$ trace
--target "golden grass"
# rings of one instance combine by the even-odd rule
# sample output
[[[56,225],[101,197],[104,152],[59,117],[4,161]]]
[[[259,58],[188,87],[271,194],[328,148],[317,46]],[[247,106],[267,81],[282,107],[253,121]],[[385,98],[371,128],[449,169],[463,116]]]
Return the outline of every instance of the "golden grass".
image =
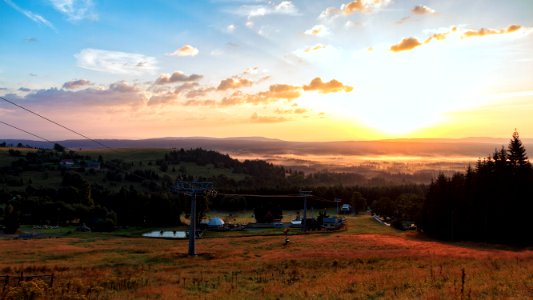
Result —
[[[0,240],[0,275],[35,274],[55,274],[54,287],[45,291],[43,298],[55,298],[75,295],[91,299],[144,299],[148,298],[167,299],[290,299],[307,298],[338,299],[375,299],[510,298],[523,299],[533,297],[533,250],[498,247],[469,243],[445,243],[422,239],[416,234],[382,233],[360,234],[350,230],[326,234],[293,235],[288,246],[283,246],[283,236],[260,236],[202,239],[197,241],[197,257],[187,257],[187,241],[115,237],[102,239],[70,238],[31,240]],[[349,221],[363,223],[370,220],[354,218]]]

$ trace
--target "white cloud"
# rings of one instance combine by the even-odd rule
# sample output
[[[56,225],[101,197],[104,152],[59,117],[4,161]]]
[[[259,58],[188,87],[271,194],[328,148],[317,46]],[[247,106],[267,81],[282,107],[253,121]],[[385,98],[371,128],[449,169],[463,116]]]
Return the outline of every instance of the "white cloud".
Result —
[[[291,1],[283,1],[276,5],[274,10],[275,10],[276,13],[287,14],[296,14],[299,12]]]
[[[342,13],[343,12],[339,9],[334,7],[329,7],[324,10],[324,12],[323,10],[319,16],[319,19],[328,19],[333,17]]]
[[[236,26],[232,24],[231,24],[227,26],[226,29],[227,32],[232,33],[236,30]]]
[[[50,28],[55,30],[55,28],[52,23],[40,15],[34,13],[28,10],[23,9],[14,3],[10,0],[4,0],[4,2],[20,13],[24,15],[31,20],[39,24],[42,24]]]
[[[299,14],[298,10],[294,4],[290,1],[282,1],[278,3],[269,2],[269,3],[265,5],[244,5],[239,8],[235,13],[240,15],[247,16],[249,20],[251,18],[277,14],[280,15],[297,15]]]
[[[84,19],[95,20],[98,18],[97,14],[94,12],[93,7],[94,6],[92,0],[50,0],[55,9],[67,16],[69,21],[79,21]]]
[[[75,55],[79,67],[90,70],[116,74],[126,74],[139,75],[148,73],[150,74],[155,72],[158,68],[156,58],[136,53],[131,53],[116,51],[111,51],[98,49],[86,48]]]
[[[213,56],[220,56],[224,54],[224,52],[220,49],[214,49],[210,51],[210,55]]]
[[[248,16],[249,17],[263,16],[267,14],[270,11],[265,7],[261,6],[253,8],[249,11]]]
[[[173,56],[196,56],[199,52],[200,51],[196,48],[188,44],[185,44],[184,46],[171,53],[170,53],[166,55]]]

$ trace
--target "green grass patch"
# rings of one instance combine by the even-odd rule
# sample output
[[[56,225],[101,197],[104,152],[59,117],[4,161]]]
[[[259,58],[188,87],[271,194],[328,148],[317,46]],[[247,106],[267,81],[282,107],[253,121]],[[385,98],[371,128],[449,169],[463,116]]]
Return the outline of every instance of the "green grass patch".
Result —
[[[381,224],[374,220],[371,216],[367,215],[360,215],[356,216],[351,216],[347,217],[348,222],[347,231],[349,233],[358,233],[365,234],[363,233],[377,234],[398,235],[402,235],[404,232],[385,225]]]

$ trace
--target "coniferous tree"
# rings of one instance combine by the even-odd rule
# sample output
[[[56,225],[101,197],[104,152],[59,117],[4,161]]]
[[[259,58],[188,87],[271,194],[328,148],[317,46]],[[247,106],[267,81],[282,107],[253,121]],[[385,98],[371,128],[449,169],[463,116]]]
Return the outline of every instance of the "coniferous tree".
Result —
[[[9,203],[5,209],[4,218],[4,233],[9,234],[15,234],[18,229],[20,225],[20,213],[18,209],[13,205]]]
[[[508,156],[511,167],[515,168],[518,167],[522,168],[531,167],[530,163],[527,156],[525,147],[523,145],[519,137],[519,133],[515,130],[511,140],[508,146]]]

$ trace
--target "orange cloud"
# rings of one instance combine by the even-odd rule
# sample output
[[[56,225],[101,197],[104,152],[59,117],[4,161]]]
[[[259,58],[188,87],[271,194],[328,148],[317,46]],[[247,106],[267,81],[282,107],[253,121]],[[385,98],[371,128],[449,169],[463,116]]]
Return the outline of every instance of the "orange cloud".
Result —
[[[321,36],[328,34],[329,32],[326,26],[322,25],[316,25],[309,29],[304,32],[306,35]]]
[[[506,28],[499,29],[481,28],[478,30],[469,30],[463,33],[463,37],[474,37],[490,35],[503,34],[511,33],[519,30],[523,27],[520,25],[519,25],[514,24],[510,25]]]
[[[244,78],[237,78],[233,77],[235,78],[230,78],[222,80],[219,85],[217,89],[218,90],[223,90],[234,89],[251,86],[253,83],[252,81]]]
[[[175,51],[171,53],[167,54],[170,56],[181,56],[179,57],[188,56],[196,56],[199,52],[200,51],[196,48],[188,44],[185,44],[183,47],[179,48]]]
[[[423,15],[426,14],[433,14],[436,12],[435,10],[428,7],[429,6],[421,5],[416,5],[411,11],[415,14]]]
[[[333,93],[342,91],[347,92],[351,92],[353,89],[353,87],[344,85],[340,82],[334,79],[333,79],[328,82],[323,82],[321,78],[320,77],[316,77],[311,81],[309,85],[304,85],[303,88],[306,91],[317,91],[320,93]]]
[[[521,29],[522,27],[521,25],[513,24],[507,27],[506,33],[511,33]]]
[[[362,0],[356,0],[343,5],[341,8],[342,10],[345,14],[350,14],[359,11],[363,11],[365,7]]]
[[[320,93],[349,92],[353,90],[352,86],[347,86],[334,79],[328,82],[323,82],[319,76],[311,81],[309,85],[299,86],[284,84],[274,84],[269,86],[268,90],[256,93],[250,94],[239,91],[234,91],[231,95],[224,97],[218,101],[214,100],[202,100],[192,99],[182,104],[186,106],[200,106],[223,107],[236,106],[246,104],[258,105],[271,103],[283,100],[291,102],[301,96],[303,90],[308,91],[317,91]],[[168,93],[161,95],[154,95],[151,100],[152,104],[160,104],[169,103],[174,100],[179,92],[187,91],[186,98],[195,98],[207,96],[207,92],[224,90],[219,87],[216,89],[212,87],[193,90],[194,84],[173,93]],[[296,114],[304,114],[307,110],[303,108],[295,108],[289,112]]]
[[[376,9],[387,6],[391,1],[389,0],[354,0],[354,1],[344,4],[341,7],[341,11],[346,15],[348,15],[357,12],[370,12]]]
[[[161,74],[157,80],[156,79],[155,84],[160,84],[158,85],[164,84],[180,82],[185,82],[196,81],[200,80],[203,76],[202,75],[194,74],[188,76],[183,73],[179,71],[177,71],[172,74]]]
[[[421,45],[422,45],[416,38],[410,37],[408,38],[404,38],[400,43],[390,46],[390,50],[394,52],[398,52],[402,51],[411,50]]]
[[[212,100],[188,100],[187,102],[183,103],[183,105],[188,106],[209,106],[211,107],[216,105],[216,101]]]
[[[326,46],[322,44],[318,43],[320,44],[317,44],[313,46],[311,46],[305,49],[304,52],[308,53],[320,50],[320,49],[324,49]]]
[[[254,113],[250,118],[251,121],[255,123],[276,123],[288,121],[286,118],[278,116],[260,116],[256,113]]]
[[[281,109],[277,108],[274,112],[277,114],[283,115],[284,114],[302,114],[308,112],[308,110],[304,108],[286,109]],[[294,103],[293,105],[295,105]]]
[[[418,39],[413,37],[405,38],[399,43],[391,46],[390,50],[394,52],[398,52],[402,51],[411,50],[415,48],[424,44],[427,44],[436,40],[438,41],[442,41],[448,38],[448,35],[459,32],[462,32],[461,38],[480,37],[490,35],[498,35],[512,33],[521,30],[524,26],[513,24],[505,28],[499,29],[482,28],[478,30],[460,30],[457,26],[453,26],[447,31],[432,34],[422,43]]]
[[[223,98],[219,103],[219,105],[224,106],[233,106],[243,104],[245,103],[257,105],[260,104],[264,104],[274,102],[280,100],[284,100],[291,101],[301,96],[301,88],[297,86],[293,86],[284,84],[275,84],[270,86],[268,91],[261,92],[254,94],[247,94],[240,92],[234,92],[231,96]]]
[[[301,93],[301,87],[284,84],[274,84],[269,87],[269,91],[260,93],[258,95],[263,98],[272,99],[281,99],[292,100],[300,97]]]
[[[450,32],[443,32],[441,33],[437,33],[433,34],[427,38],[424,42],[425,44],[429,43],[434,40],[438,40],[441,41],[446,39],[449,33]]]

